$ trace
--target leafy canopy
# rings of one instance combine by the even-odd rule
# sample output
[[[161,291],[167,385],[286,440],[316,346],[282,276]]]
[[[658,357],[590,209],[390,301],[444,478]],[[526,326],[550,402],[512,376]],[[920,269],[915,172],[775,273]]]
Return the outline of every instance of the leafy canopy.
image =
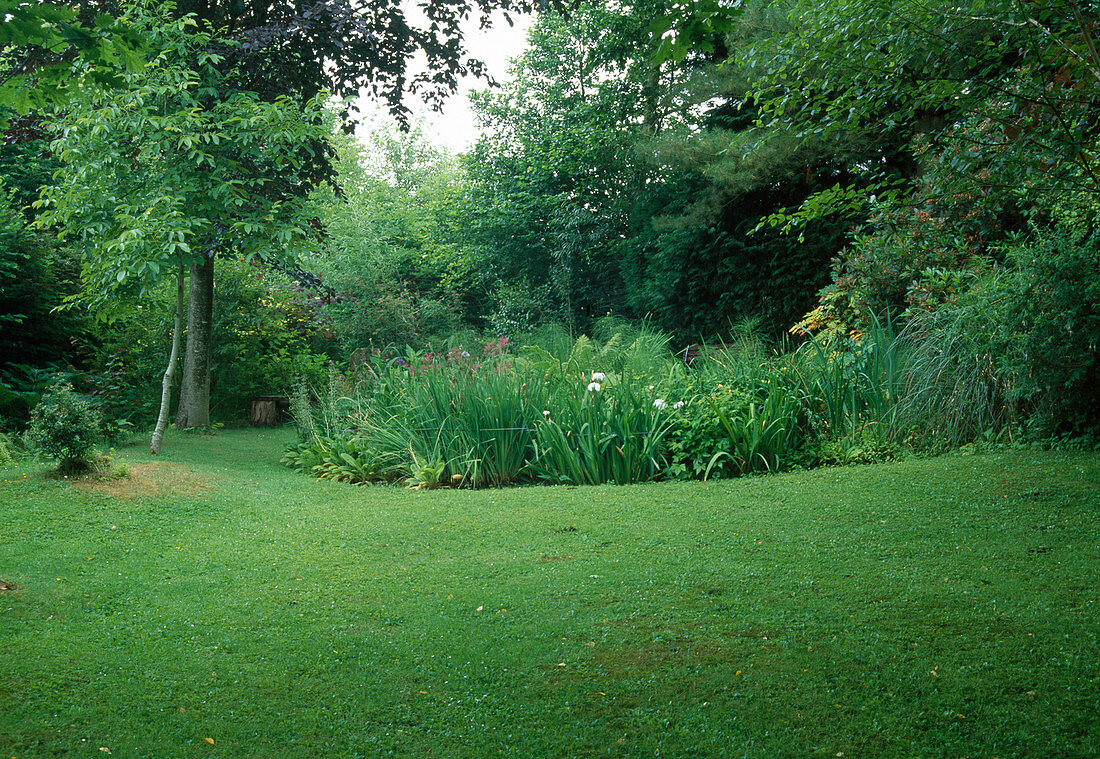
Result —
[[[41,227],[59,226],[62,236],[76,240],[85,253],[83,274],[89,303],[105,309],[113,293],[123,288],[143,293],[166,271],[211,254],[214,249],[231,250],[248,260],[275,251],[291,254],[311,244],[302,187],[310,180],[302,171],[325,132],[318,99],[299,107],[287,96],[265,101],[252,92],[223,89],[215,37],[187,17],[174,21],[138,6],[124,20],[142,29],[156,52],[142,70],[120,72],[120,88],[85,87],[53,121],[53,150],[63,165],[39,202],[42,212],[37,222]],[[87,65],[77,62],[72,75],[78,83],[88,72]]]

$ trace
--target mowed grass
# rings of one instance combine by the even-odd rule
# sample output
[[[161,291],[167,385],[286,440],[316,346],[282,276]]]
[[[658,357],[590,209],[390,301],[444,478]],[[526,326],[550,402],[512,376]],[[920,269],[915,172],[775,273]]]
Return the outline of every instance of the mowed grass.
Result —
[[[235,431],[208,437],[173,437],[158,465],[138,447],[125,450],[134,479],[99,488],[43,478],[35,468],[0,468],[0,579],[15,587],[0,592],[0,756],[317,756],[972,756],[1094,756],[1100,753],[1100,455],[1034,452],[968,456],[717,482],[614,487],[412,491],[389,487],[360,488],[310,479],[276,464],[286,433]]]

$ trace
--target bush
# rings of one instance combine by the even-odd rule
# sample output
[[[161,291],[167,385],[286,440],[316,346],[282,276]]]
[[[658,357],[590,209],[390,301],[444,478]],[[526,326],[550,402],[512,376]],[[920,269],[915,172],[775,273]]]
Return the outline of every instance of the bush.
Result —
[[[666,439],[670,475],[679,478],[704,478],[714,461],[713,475],[719,477],[736,475],[736,466],[732,459],[723,458],[722,454],[729,451],[729,437],[721,419],[720,411],[730,417],[746,416],[753,399],[751,393],[746,389],[720,383],[706,390],[701,379],[691,384],[694,391],[684,402],[681,412],[676,414]]]
[[[444,353],[407,351],[401,357],[375,352],[364,355],[356,368],[360,381],[353,399],[340,377],[333,375],[327,392],[317,392],[300,382],[292,397],[292,410],[302,442],[288,450],[283,463],[318,476],[361,482],[402,478],[411,485],[433,487],[447,483],[473,487],[494,487],[534,480],[577,483],[645,481],[661,474],[664,465],[660,441],[667,427],[666,403],[658,400],[645,374],[631,374],[625,367],[639,366],[655,355],[668,356],[663,339],[646,340],[642,334],[626,345],[617,333],[601,347],[584,337],[554,352],[532,348],[519,358],[510,353],[507,338],[493,340],[471,354],[457,345]],[[619,366],[619,375],[600,373],[592,367]],[[596,376],[605,392],[586,389]]]
[[[85,471],[92,465],[94,457],[94,447],[100,434],[101,420],[100,414],[75,392],[69,383],[60,383],[49,389],[31,415],[31,422],[26,434],[27,446],[41,458],[56,459],[59,463],[59,470],[65,472]]]
[[[1014,274],[1016,296],[1008,300],[1005,342],[1003,370],[1011,375],[1020,393],[1019,402],[1030,415],[1030,427],[1039,436],[1085,434],[1100,429],[1100,405],[1096,401],[1096,388],[1100,382],[1100,287],[1100,234],[1076,235],[1067,230],[1040,235],[1034,243],[1010,251],[1008,258]]]

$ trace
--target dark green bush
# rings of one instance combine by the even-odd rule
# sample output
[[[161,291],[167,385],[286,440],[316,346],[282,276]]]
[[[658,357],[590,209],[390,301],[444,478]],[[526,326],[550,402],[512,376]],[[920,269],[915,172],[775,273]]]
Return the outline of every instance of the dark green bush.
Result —
[[[1100,232],[1081,237],[1067,232],[1042,235],[1034,244],[1015,251],[1009,256],[1017,278],[1016,293],[1009,310],[1007,345],[1005,368],[1014,375],[1025,407],[1030,413],[1030,426],[1039,435],[1078,434],[1096,431],[1100,426],[1100,410],[1096,390],[1100,383],[1100,259]]]
[[[90,404],[75,392],[69,383],[60,383],[49,389],[32,413],[26,436],[28,447],[40,458],[58,460],[60,472],[73,472],[88,469],[93,462],[95,445],[100,436],[101,416]]]

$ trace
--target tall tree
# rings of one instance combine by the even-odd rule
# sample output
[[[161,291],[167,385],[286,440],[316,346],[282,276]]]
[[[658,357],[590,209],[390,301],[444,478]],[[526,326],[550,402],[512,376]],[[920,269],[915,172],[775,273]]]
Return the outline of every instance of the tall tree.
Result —
[[[206,105],[237,92],[253,92],[268,103],[287,96],[302,105],[325,91],[351,99],[365,89],[383,100],[400,119],[408,116],[403,97],[410,90],[439,105],[464,74],[485,74],[484,65],[468,56],[463,46],[461,22],[474,15],[488,25],[492,11],[527,12],[545,4],[540,0],[429,0],[420,6],[427,20],[421,24],[410,20],[401,0],[364,3],[359,0],[182,0],[164,5],[176,19],[191,15],[206,29],[223,29],[233,44],[215,43],[209,52],[219,55],[217,66],[223,75],[217,92],[208,88],[203,95]],[[116,49],[100,41],[112,38],[88,30],[106,30],[114,21],[104,14],[81,26],[75,23],[74,7],[88,9],[89,4],[53,2],[21,14],[25,4],[7,0],[20,31],[10,41],[46,59],[74,41],[101,58],[117,57]],[[184,413],[177,415],[177,424],[184,427],[205,424],[208,418],[205,387],[210,357],[210,324],[206,304],[213,302],[213,279],[201,260],[192,264],[192,301],[182,392]],[[318,148],[302,167],[302,175],[320,179],[330,171],[329,155]],[[125,0],[96,0],[94,8],[118,16],[134,4]],[[422,71],[413,73],[413,59],[422,53],[425,64]],[[12,79],[8,90],[14,91],[23,84]],[[39,79],[52,69],[38,67]],[[234,244],[226,237],[224,253]],[[354,115],[345,110],[346,125]]]
[[[0,0],[0,105],[0,127],[6,128],[12,112],[23,115],[65,101],[74,88],[68,70],[73,59],[79,57],[89,69],[89,80],[111,81],[120,69],[134,70],[142,65],[145,49],[141,33],[103,11],[114,4],[109,0],[88,0],[84,2]]]
[[[44,194],[40,226],[56,225],[78,241],[84,252],[85,300],[107,316],[117,315],[116,292],[124,287],[141,293],[171,271],[182,284],[182,267],[191,266],[190,349],[198,354],[185,364],[185,395],[180,402],[181,427],[209,425],[209,346],[198,339],[209,331],[214,253],[232,252],[248,259],[269,255],[285,255],[308,243],[306,205],[298,187],[311,146],[325,135],[316,103],[308,104],[305,112],[287,97],[268,103],[245,91],[212,101],[206,93],[220,90],[219,55],[210,52],[217,42],[209,33],[195,30],[188,19],[172,21],[137,8],[125,18],[142,29],[156,54],[140,71],[123,73],[119,88],[88,87],[82,96],[73,96],[54,123],[54,151],[64,165]],[[157,450],[167,410],[163,406],[152,447]],[[176,355],[180,324],[177,318],[172,357]],[[87,70],[78,64],[73,72],[76,79]],[[174,361],[169,362],[167,387],[174,372]]]
[[[226,29],[229,36],[240,44],[226,51],[222,69],[228,73],[224,86],[249,90],[268,100],[287,95],[301,104],[327,90],[337,97],[350,98],[365,90],[384,100],[395,115],[404,120],[409,111],[402,99],[410,89],[438,106],[456,88],[460,75],[485,73],[483,64],[469,57],[464,49],[461,22],[475,14],[485,26],[495,9],[507,13],[533,11],[540,0],[427,0],[420,5],[428,22],[420,26],[410,19],[401,0],[364,3],[359,0],[180,0],[176,13],[192,13],[203,24]],[[190,320],[181,398],[201,397],[209,360],[209,320],[204,318],[203,304],[213,301],[213,281],[209,274],[193,270],[192,302],[198,317]],[[317,179],[332,173],[329,153],[318,150],[312,154],[313,165],[302,167]],[[200,417],[177,416],[177,426],[193,426]],[[423,54],[424,70],[413,74],[414,58]],[[348,126],[353,114],[344,111]]]
[[[753,236],[760,219],[833,183],[859,163],[884,161],[882,146],[845,145],[843,154],[822,147],[806,152],[784,135],[754,128],[759,112],[749,100],[751,78],[725,61],[737,50],[749,47],[777,20],[762,3],[754,3],[749,17],[716,38],[708,49],[654,64],[647,42],[659,6],[640,1],[627,6],[584,5],[568,19],[546,15],[532,30],[530,51],[518,61],[516,79],[501,94],[482,97],[481,116],[492,129],[471,156],[470,169],[480,201],[475,231],[482,238],[487,272],[512,286],[502,288],[501,302],[543,299],[543,314],[583,329],[610,310],[649,319],[689,340],[726,331],[733,320],[756,319],[778,334],[804,312],[828,277],[828,261],[841,245],[843,224],[835,219],[817,225],[807,242],[787,239],[769,229]],[[515,282],[526,283],[528,293],[516,293]]]
[[[588,329],[592,319],[625,308],[617,247],[628,232],[630,204],[654,176],[634,149],[637,136],[662,130],[678,111],[670,82],[678,73],[671,67],[653,69],[644,53],[647,25],[655,6],[647,1],[618,6],[586,2],[569,14],[544,13],[529,33],[529,49],[515,62],[514,79],[501,92],[482,94],[477,106],[486,133],[470,155],[469,168],[479,209],[473,224],[484,254],[483,270],[498,291],[500,327],[522,328],[526,319],[515,316],[534,307],[542,318],[560,319],[574,329]]]
[[[907,144],[919,135],[957,140],[965,147],[949,158],[958,175],[986,175],[992,183],[1023,186],[1052,200],[1065,191],[1100,192],[1100,182],[1089,147],[1100,129],[1096,108],[1100,94],[1100,55],[1096,44],[1097,3],[1067,0],[1039,3],[1010,0],[969,0],[932,4],[920,0],[886,3],[871,0],[796,1],[785,8],[791,23],[744,52],[739,62],[756,73],[752,96],[760,109],[760,121],[770,129],[782,131],[803,146],[855,139],[870,141],[901,138]],[[876,186],[857,191],[842,183],[806,203],[803,218],[822,210],[863,207],[871,193],[881,201],[884,189],[904,190],[911,185],[895,185],[881,165],[862,166],[862,171]]]

